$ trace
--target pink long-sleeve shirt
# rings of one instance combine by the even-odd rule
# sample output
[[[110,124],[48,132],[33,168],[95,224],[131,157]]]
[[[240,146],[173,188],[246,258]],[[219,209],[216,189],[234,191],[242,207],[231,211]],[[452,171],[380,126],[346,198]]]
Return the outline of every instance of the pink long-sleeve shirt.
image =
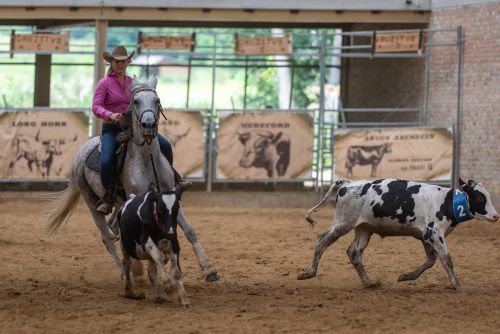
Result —
[[[132,80],[130,76],[125,75],[125,83],[122,87],[113,70],[99,81],[94,93],[92,105],[92,112],[99,118],[106,120],[110,120],[110,116],[114,113],[125,113],[131,98],[130,91]]]

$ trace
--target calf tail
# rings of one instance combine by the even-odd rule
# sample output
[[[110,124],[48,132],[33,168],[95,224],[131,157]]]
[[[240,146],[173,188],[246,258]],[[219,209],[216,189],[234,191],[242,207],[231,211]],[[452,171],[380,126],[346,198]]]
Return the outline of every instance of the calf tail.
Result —
[[[52,235],[59,231],[64,224],[68,219],[78,204],[80,193],[75,182],[73,178],[70,178],[69,185],[64,191],[56,193],[54,196],[55,197],[52,203],[52,209],[50,214],[48,218],[48,222],[46,228],[46,235]]]
[[[306,219],[312,227],[313,227],[316,222],[311,218],[312,213],[316,212],[325,202],[332,192],[336,190],[341,187],[344,183],[348,182],[348,180],[343,179],[339,178],[336,182],[331,185],[328,191],[321,201],[315,206],[309,210],[306,216]]]

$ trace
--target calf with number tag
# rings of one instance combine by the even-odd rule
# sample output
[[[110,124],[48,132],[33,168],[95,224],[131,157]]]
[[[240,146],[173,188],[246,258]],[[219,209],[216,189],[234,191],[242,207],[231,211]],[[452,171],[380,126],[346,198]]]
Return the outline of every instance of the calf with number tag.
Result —
[[[321,202],[310,210],[306,218],[311,225],[315,223],[311,216],[326,200],[332,191],[338,189],[336,210],[332,226],[319,237],[310,269],[298,276],[299,280],[313,278],[316,274],[318,265],[323,252],[340,237],[354,229],[356,236],[346,252],[365,287],[372,286],[362,263],[362,254],[374,232],[382,236],[412,236],[422,241],[427,257],[427,261],[414,271],[400,276],[398,281],[415,280],[425,271],[433,266],[437,257],[441,261],[455,291],[460,292],[461,288],[453,271],[453,264],[445,243],[445,238],[459,223],[474,218],[496,222],[499,216],[492,204],[490,195],[481,184],[471,180],[466,183],[460,179],[460,190],[409,181],[389,179],[369,181],[353,181],[340,179],[333,184]]]

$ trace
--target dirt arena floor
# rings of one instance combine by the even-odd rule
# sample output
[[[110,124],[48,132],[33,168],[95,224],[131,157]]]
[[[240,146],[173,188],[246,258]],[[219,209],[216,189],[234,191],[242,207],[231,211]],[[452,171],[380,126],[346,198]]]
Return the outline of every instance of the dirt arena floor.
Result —
[[[307,208],[259,208],[228,206],[195,205],[187,193],[186,212],[207,253],[218,268],[221,279],[214,283],[205,283],[192,250],[185,237],[181,236],[181,261],[186,289],[193,307],[187,310],[174,303],[154,304],[148,280],[138,288],[146,293],[146,299],[138,301],[121,298],[122,288],[117,268],[101,243],[97,230],[85,206],[81,203],[61,233],[50,239],[43,238],[44,225],[40,213],[48,207],[46,202],[34,201],[26,197],[14,200],[7,194],[1,194],[0,202],[0,333],[333,333],[440,333],[447,332],[470,333],[500,333],[500,224],[476,221],[466,222],[447,238],[456,273],[465,291],[459,295],[452,291],[446,274],[439,262],[414,282],[396,282],[398,276],[419,266],[426,259],[420,241],[409,238],[380,238],[375,235],[365,252],[364,261],[370,278],[381,283],[377,288],[367,289],[363,287],[345,252],[353,236],[352,232],[330,247],[323,256],[317,277],[307,281],[296,281],[297,272],[309,267],[317,235],[330,225],[334,209],[329,205],[318,212],[318,226],[312,231],[304,219]]]

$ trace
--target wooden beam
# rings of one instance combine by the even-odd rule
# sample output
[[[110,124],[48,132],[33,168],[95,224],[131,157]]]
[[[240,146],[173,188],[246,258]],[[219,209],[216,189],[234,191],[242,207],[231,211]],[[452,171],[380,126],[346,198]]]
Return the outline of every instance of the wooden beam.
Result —
[[[95,40],[94,81],[94,90],[97,85],[98,81],[105,75],[105,62],[102,56],[103,52],[107,50],[106,49],[108,21],[99,19],[95,23],[95,33],[96,35]],[[92,136],[99,135],[101,132],[102,125],[102,121],[94,116],[93,117],[93,121]]]
[[[2,10],[2,20],[25,20],[29,21],[50,20],[108,20],[111,26],[113,21],[135,21],[143,23],[158,21],[171,25],[177,23],[181,24],[187,21],[190,22],[211,24],[216,23],[225,23],[237,25],[239,23],[266,23],[311,24],[360,23],[429,23],[430,11],[398,10],[379,10],[375,11],[367,10],[302,10],[298,11],[284,10],[256,9],[252,11],[237,9],[216,9],[204,10],[197,8],[170,8],[166,10],[162,8],[89,7],[80,7],[76,9],[72,7],[24,7],[4,6]]]

